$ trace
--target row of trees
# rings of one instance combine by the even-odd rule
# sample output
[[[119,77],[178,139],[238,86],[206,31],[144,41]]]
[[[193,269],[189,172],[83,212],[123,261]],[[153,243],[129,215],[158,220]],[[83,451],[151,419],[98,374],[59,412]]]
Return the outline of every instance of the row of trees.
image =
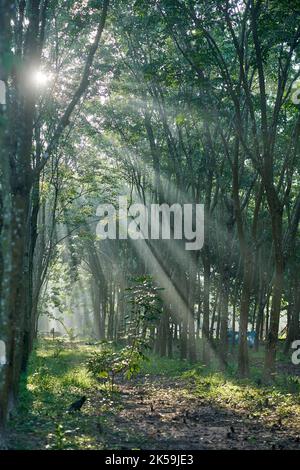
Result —
[[[52,235],[59,190],[64,178],[59,167],[61,162],[64,168],[69,163],[61,154],[62,143],[66,140],[71,124],[71,119],[87,91],[95,57],[105,25],[109,1],[105,0],[101,4],[81,5],[81,2],[37,0],[16,2],[9,0],[3,0],[0,4],[0,78],[6,90],[5,104],[1,106],[1,268],[1,305],[0,324],[1,340],[5,343],[6,363],[0,370],[0,425],[4,425],[9,411],[13,408],[17,394],[20,372],[25,369],[36,331],[37,307],[40,290],[45,278],[53,241]],[[47,185],[51,185],[51,196],[47,198]],[[50,233],[46,233],[46,226],[50,227],[52,218]],[[49,79],[47,91],[45,85]],[[41,222],[38,230],[39,217]]]
[[[202,317],[203,359],[208,362],[212,335],[213,299],[219,310],[219,353],[223,364],[227,361],[229,312],[233,309],[233,327],[239,318],[239,342],[238,365],[241,376],[249,373],[247,332],[250,319],[259,339],[266,338],[265,376],[269,377],[274,371],[281,312],[287,312],[287,333],[286,350],[299,333],[299,282],[296,277],[299,261],[297,238],[300,210],[299,177],[299,112],[297,102],[299,43],[299,5],[273,1],[219,2],[162,2],[127,2],[122,20],[115,17],[113,23],[115,41],[112,48],[113,77],[108,88],[109,98],[105,106],[96,99],[90,105],[96,114],[106,117],[99,123],[89,123],[87,129],[93,138],[99,133],[99,145],[118,162],[129,184],[144,203],[205,202],[206,237],[204,249],[188,256],[180,242],[171,244],[150,242],[138,249],[147,269],[165,289],[165,310],[170,323],[174,317],[181,326],[182,358],[189,352],[190,358],[195,359],[195,337],[194,306],[198,305]]]

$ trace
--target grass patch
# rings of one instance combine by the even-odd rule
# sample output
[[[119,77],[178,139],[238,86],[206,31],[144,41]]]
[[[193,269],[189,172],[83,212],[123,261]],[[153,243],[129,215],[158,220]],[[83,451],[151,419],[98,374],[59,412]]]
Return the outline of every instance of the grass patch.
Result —
[[[237,366],[234,360],[234,354],[229,355],[230,360],[226,371],[219,371],[217,360],[213,360],[209,367],[199,364],[193,365],[188,362],[177,359],[160,358],[156,356],[151,356],[149,361],[143,365],[142,372],[146,375],[161,376],[180,379],[187,385],[182,389],[182,393],[192,394],[211,405],[244,414],[250,419],[258,419],[271,426],[277,425],[280,423],[295,427],[300,433],[300,377],[286,374],[276,374],[273,385],[263,385],[262,378],[264,351],[255,352],[251,350],[250,355],[250,377],[246,379],[239,379],[237,372]],[[283,365],[289,360],[281,353],[278,359]]]
[[[96,417],[91,417],[86,410],[74,415],[67,413],[69,405],[80,396],[84,395],[91,389],[101,389],[102,385],[96,382],[87,371],[85,363],[92,348],[65,343],[63,350],[57,356],[55,343],[43,340],[33,352],[30,359],[27,375],[22,377],[20,386],[19,405],[10,423],[11,446],[16,449],[33,449],[37,448],[66,449],[94,448],[96,444],[93,436]]]
[[[190,389],[194,395],[213,405],[233,411],[245,413],[248,419],[260,419],[270,426],[287,424],[286,425],[293,426],[300,431],[300,405],[299,382],[294,388],[289,385],[295,381],[290,377],[279,376],[273,386],[257,385],[256,381],[257,373],[256,369],[252,369],[252,375],[247,379],[240,379],[231,371],[230,373],[202,369],[199,373],[199,368],[184,372],[181,378],[192,381],[192,386]]]
[[[182,373],[189,370],[193,369],[194,366],[186,360],[174,359],[170,359],[165,357],[161,357],[154,355],[150,355],[148,361],[144,361],[142,365],[141,372],[142,375],[150,375],[161,376],[176,377]]]
[[[98,346],[79,343],[57,343],[52,340],[41,340],[31,355],[27,375],[22,376],[20,387],[19,405],[9,423],[10,445],[11,449],[93,449],[114,448],[116,435],[121,436],[119,442],[128,439],[127,431],[112,425],[115,416],[117,418],[123,406],[119,393],[109,393],[107,387],[90,374],[85,365],[90,354]],[[139,377],[146,377],[145,386],[152,390],[159,384],[159,379],[165,383],[169,381],[169,387],[176,387],[181,395],[197,397],[204,404],[242,414],[247,419],[262,420],[268,427],[286,425],[300,433],[300,377],[281,373],[277,375],[273,386],[264,386],[261,381],[262,363],[263,357],[261,352],[250,354],[251,374],[249,379],[242,380],[238,378],[233,354],[227,371],[221,373],[215,360],[210,367],[175,359],[163,358],[153,355],[143,362]],[[67,413],[70,404],[85,394],[89,398],[81,412],[72,414]],[[174,395],[174,407],[176,407],[177,391]],[[139,435],[138,442],[143,442],[144,437]],[[130,439],[137,440],[136,432]],[[137,388],[141,385],[137,379],[136,384]]]

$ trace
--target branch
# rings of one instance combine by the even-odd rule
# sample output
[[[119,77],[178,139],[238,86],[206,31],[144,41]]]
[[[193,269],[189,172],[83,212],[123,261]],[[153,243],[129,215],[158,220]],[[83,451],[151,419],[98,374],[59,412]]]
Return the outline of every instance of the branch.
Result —
[[[47,154],[47,160],[46,159],[36,168],[35,172],[38,174],[41,172],[53,150],[57,144],[60,137],[69,123],[69,119],[75,108],[84,94],[89,84],[89,79],[95,55],[98,48],[99,44],[104,28],[106,20],[108,9],[109,4],[109,0],[104,0],[102,11],[102,13],[95,38],[93,43],[90,48],[85,64],[81,80],[79,85],[58,124],[50,143],[49,144],[45,153]]]

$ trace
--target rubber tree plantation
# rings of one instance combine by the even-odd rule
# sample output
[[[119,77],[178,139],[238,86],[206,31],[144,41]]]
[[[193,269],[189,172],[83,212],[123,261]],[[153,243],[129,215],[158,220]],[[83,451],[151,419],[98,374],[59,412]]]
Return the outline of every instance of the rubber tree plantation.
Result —
[[[300,0],[98,0],[0,0],[0,450],[214,450],[299,449],[300,423]]]

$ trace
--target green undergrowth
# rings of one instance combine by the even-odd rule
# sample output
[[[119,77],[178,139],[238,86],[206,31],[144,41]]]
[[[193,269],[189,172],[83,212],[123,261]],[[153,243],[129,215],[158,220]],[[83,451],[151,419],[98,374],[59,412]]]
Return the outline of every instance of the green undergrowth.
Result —
[[[110,448],[111,428],[111,416],[117,416],[123,405],[117,390],[112,394],[103,382],[94,378],[86,368],[87,359],[98,346],[77,342],[76,343],[49,340],[40,340],[31,356],[27,374],[21,378],[19,404],[9,423],[10,447],[14,449],[97,449]],[[180,385],[180,393],[195,397],[209,405],[230,410],[236,413],[244,413],[248,419],[260,419],[271,425],[281,422],[300,429],[300,376],[278,373],[272,385],[264,385],[261,379],[262,363],[262,352],[251,354],[251,373],[248,379],[238,378],[233,356],[227,370],[220,372],[217,362],[213,361],[210,367],[176,359],[162,358],[152,355],[144,363],[137,379],[133,379],[138,387],[142,385],[140,379],[147,378],[146,384],[158,384],[162,381],[168,381],[171,387]],[[83,395],[87,396],[88,400],[80,412],[72,414],[67,413],[69,405]]]
[[[175,377],[183,381],[183,393],[191,394],[205,402],[217,407],[223,408],[244,414],[248,419],[260,419],[271,425],[280,423],[293,426],[300,431],[300,376],[281,372],[274,374],[272,384],[264,384],[263,377],[263,350],[258,352],[250,351],[250,374],[248,378],[242,380],[238,375],[235,357],[231,354],[227,369],[221,372],[217,359],[212,359],[210,366],[199,364],[191,364],[187,361],[183,361],[179,359],[174,359],[151,357],[149,362],[144,365],[143,372],[151,376],[159,375],[166,377]],[[278,360],[282,366],[289,363],[287,357],[279,352]]]
[[[300,384],[299,379],[294,378],[281,378],[271,386],[269,385],[259,385],[252,379],[240,379],[233,375],[227,374],[223,372],[212,372],[208,371],[199,373],[199,370],[194,369],[183,373],[182,378],[191,381],[194,395],[213,405],[217,405],[232,410],[246,412],[248,418],[264,418],[269,419],[273,422],[279,422],[279,419],[293,419],[299,426],[300,422],[300,399],[299,388]]]
[[[92,348],[87,346],[82,346],[75,343],[72,345],[66,344],[57,355],[57,342],[45,341],[40,342],[32,354],[26,376],[22,377],[20,388],[19,405],[10,423],[10,429],[12,437],[12,447],[17,448],[47,448],[52,449],[83,448],[94,448],[95,444],[92,429],[97,423],[97,418],[91,414],[89,408],[91,406],[88,402],[79,414],[69,414],[67,411],[71,403],[84,395],[89,395],[91,391],[100,390],[104,398],[107,393],[103,385],[94,380],[87,370],[85,364]]]

